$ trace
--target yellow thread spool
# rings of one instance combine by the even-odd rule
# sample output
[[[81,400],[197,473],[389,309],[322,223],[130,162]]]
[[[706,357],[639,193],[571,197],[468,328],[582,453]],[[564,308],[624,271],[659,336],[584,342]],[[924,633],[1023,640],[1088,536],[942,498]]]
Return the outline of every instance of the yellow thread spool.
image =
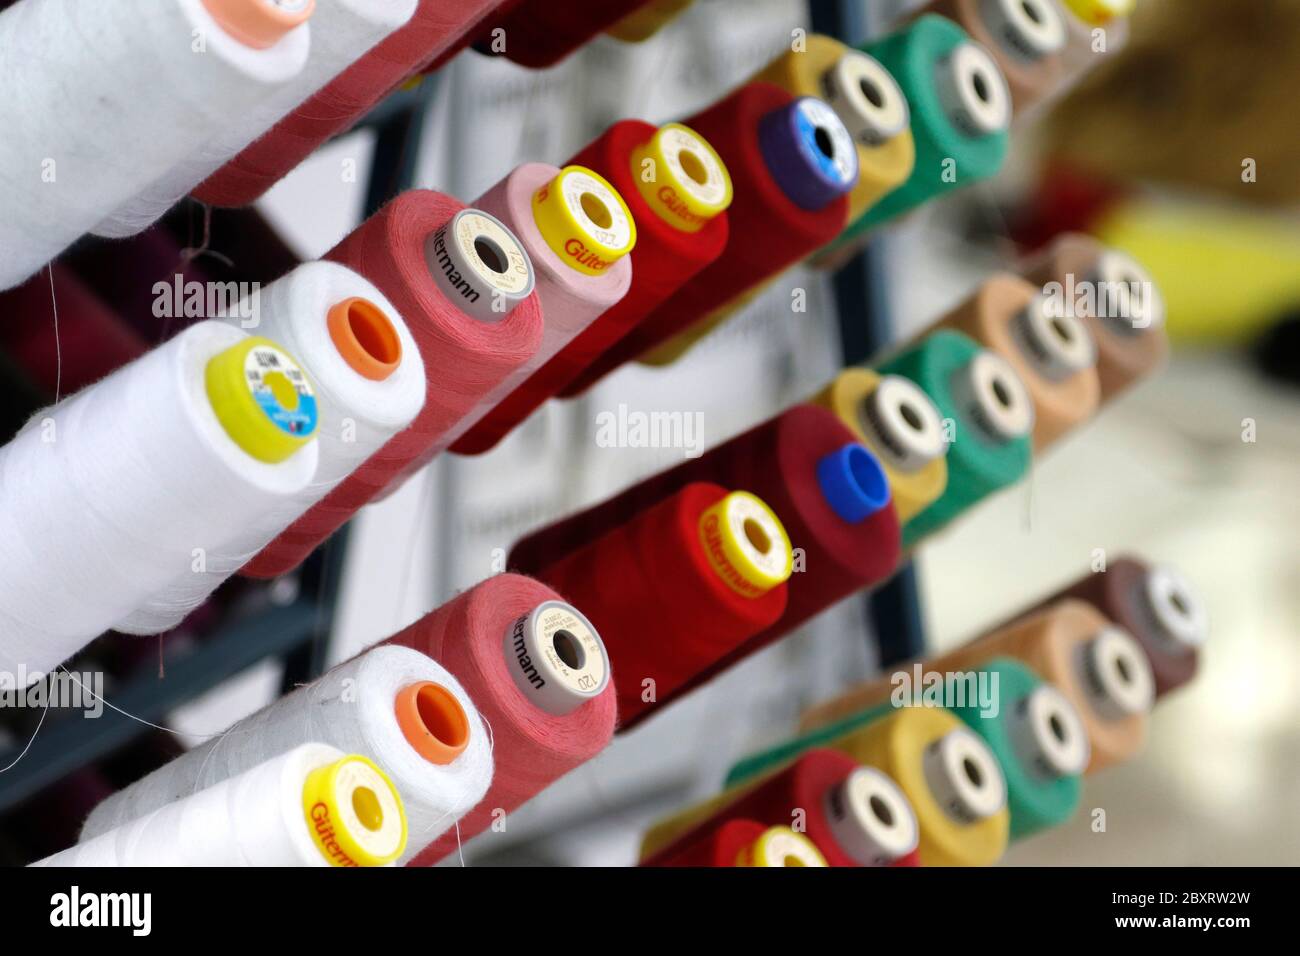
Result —
[[[631,151],[632,178],[644,200],[661,219],[683,232],[696,233],[729,207],[733,198],[733,185],[725,163],[709,143],[696,132],[681,124],[669,123],[659,128],[649,142]]]
[[[1066,6],[1078,18],[1088,24],[1096,26],[1104,25],[1115,19],[1130,16],[1136,5],[1136,0],[1064,0]]]
[[[396,860],[405,849],[408,835],[407,821],[400,796],[388,776],[370,760],[361,755],[351,755],[312,771],[305,780],[302,796],[305,821],[312,840],[330,865],[340,867],[383,866]]]
[[[624,42],[637,43],[646,41],[692,5],[693,0],[654,0],[627,15],[605,31],[610,36]]]
[[[318,408],[313,387],[296,360],[274,342],[262,337],[252,337],[210,358],[205,370],[205,387],[210,406],[226,433],[243,450],[258,461],[275,464],[286,460],[313,438],[318,420]]]
[[[632,216],[620,194],[602,176],[582,166],[564,167],[554,179],[537,190],[532,201],[534,219],[539,231],[552,250],[571,268],[588,275],[600,275],[633,249],[636,239],[636,228]]]
[[[754,843],[739,852],[735,865],[739,867],[828,867],[825,858],[813,843],[805,836],[785,826],[773,826],[760,835]]]
[[[740,491],[731,493],[702,513],[699,523],[701,541],[710,564],[729,587],[743,596],[756,599],[789,579],[793,568],[793,552],[787,533],[774,512],[759,498],[747,492]]]
[[[905,472],[892,465],[887,456],[880,452],[878,439],[873,430],[863,427],[864,405],[880,383],[882,377],[875,371],[859,368],[850,368],[844,370],[821,391],[809,399],[809,403],[824,407],[831,411],[866,445],[876,453],[889,479],[893,499],[900,523],[905,523],[938,499],[946,488],[948,473],[946,457],[941,456],[932,460],[915,472]]]

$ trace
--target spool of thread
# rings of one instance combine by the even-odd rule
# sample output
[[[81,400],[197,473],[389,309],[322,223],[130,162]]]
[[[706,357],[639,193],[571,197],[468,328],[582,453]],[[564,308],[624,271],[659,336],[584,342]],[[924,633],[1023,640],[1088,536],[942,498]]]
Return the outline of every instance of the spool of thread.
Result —
[[[403,15],[411,0],[383,0],[385,10],[403,24],[289,113],[267,133],[249,145],[194,192],[197,199],[216,206],[244,206],[252,203],[328,139],[346,130],[415,72],[469,36],[498,4],[500,0],[420,0],[410,16]],[[379,0],[354,0],[350,8],[370,10],[380,8]]]
[[[879,199],[902,184],[911,174],[915,158],[906,98],[889,72],[877,60],[832,38],[814,33],[807,36],[802,50],[786,52],[754,76],[752,80],[774,84],[794,96],[822,97],[835,111],[854,138],[859,168],[858,181],[849,194],[848,223],[856,221]]]
[[[803,551],[807,572],[795,572],[787,583],[787,605],[779,620],[682,687],[683,693],[747,655],[787,635],[830,606],[856,592],[886,580],[894,572],[900,556],[898,520],[889,498],[888,481],[878,462],[828,410],[802,404],[684,463],[647,479],[608,500],[530,534],[514,545],[507,566],[525,573],[536,573],[694,482],[712,482],[725,488],[745,489],[763,500],[780,519],[793,546]]]
[[[517,64],[537,69],[555,65],[630,14],[647,5],[650,0],[610,0],[594,5],[576,0],[524,0],[507,15],[495,21],[497,26],[504,31],[506,45],[503,55]]]
[[[36,417],[0,453],[0,578],[0,670],[46,672],[137,608],[208,554],[219,554],[245,523],[255,522],[309,485],[318,463],[313,392],[293,358],[273,343],[225,325],[206,321]]]
[[[368,758],[316,743],[305,743],[266,761],[39,862],[34,866],[334,866],[343,867],[382,866],[397,860],[407,843],[407,822],[400,794],[385,773]]]
[[[143,355],[148,347],[145,340],[81,282],[64,264],[54,263],[47,274],[38,274],[14,289],[0,294],[0,310],[11,318],[0,324],[0,348],[26,370],[32,381],[49,396],[75,393]]]
[[[624,297],[632,284],[633,268],[628,256],[637,241],[636,222],[618,190],[599,174],[582,166],[557,167],[535,163],[522,165],[475,202],[474,207],[496,216],[514,232],[526,249],[536,272],[537,295],[545,320],[541,345],[535,355],[508,375],[483,401],[492,408],[450,447],[459,454],[478,454],[489,450],[550,395],[533,391],[532,375],[560,353],[595,320]]]
[[[1081,793],[1079,777],[1089,761],[1088,736],[1077,711],[1059,690],[1043,681],[1018,660],[998,657],[986,661],[978,670],[955,675],[962,683],[946,686],[947,675],[922,662],[863,685],[806,712],[800,722],[802,734],[789,746],[802,750],[833,745],[833,741],[886,714],[896,705],[890,699],[897,689],[896,674],[907,675],[913,695],[920,695],[932,684],[937,689],[955,685],[961,705],[946,707],[984,741],[996,758],[1006,781],[1012,841],[1064,823],[1077,809]],[[992,688],[995,712],[986,712],[976,694],[979,685]]]
[[[607,178],[624,197],[638,226],[638,245],[630,255],[634,276],[626,297],[603,314],[527,382],[529,391],[536,395],[553,394],[569,397],[580,394],[619,363],[601,361],[602,355],[649,316],[678,289],[721,255],[730,237],[726,210],[733,199],[733,186],[727,167],[707,140],[690,128],[672,122],[658,128],[636,119],[617,122],[573,158],[571,163],[588,166]]]
[[[626,15],[605,31],[610,36],[627,43],[637,43],[646,41],[656,34],[692,5],[695,0],[651,0]]]
[[[417,649],[458,675],[491,729],[496,770],[490,789],[457,826],[416,857],[413,865],[431,865],[457,849],[459,843],[490,827],[501,813],[513,812],[552,783],[599,753],[612,738],[616,715],[615,691],[610,682],[609,660],[599,634],[586,618],[541,582],[504,573],[485,580],[389,639],[390,643]]]
[[[426,370],[425,405],[409,427],[397,434],[249,563],[243,573],[266,579],[291,571],[362,506],[382,493],[417,460],[428,460],[448,445],[458,424],[482,407],[483,398],[536,351],[542,339],[542,310],[533,289],[533,271],[520,241],[495,219],[434,191],[411,191],[400,195],[348,236],[325,257],[348,267],[374,284],[405,319]]]
[[[928,396],[913,381],[897,376],[882,376],[868,369],[847,368],[809,402],[831,410],[877,458],[886,472],[899,521],[905,523],[936,500],[943,492],[947,482],[947,444],[944,438],[942,416]]]
[[[123,0],[114,4],[87,4],[71,0],[33,0],[0,12],[0,46],[8,52],[0,66],[0,87],[7,92],[0,116],[6,135],[0,143],[0,206],[6,210],[0,225],[0,289],[18,285],[102,219],[164,175],[202,143],[220,135],[226,124],[293,79],[303,69],[311,42],[307,23],[301,22],[269,49],[249,47],[222,28],[203,0],[180,0],[162,5],[146,0]],[[203,53],[196,56],[195,45],[202,41]]]
[[[680,865],[673,862],[682,854],[721,831],[733,820],[752,820],[772,826],[799,825],[832,867],[915,865],[918,832],[916,820],[905,796],[887,775],[832,750],[811,750],[788,766],[759,781],[725,792],[715,799],[662,821],[647,832],[642,845],[642,866]]]
[[[1006,81],[1015,114],[1019,116],[1044,99],[1054,94],[1065,79],[1064,50],[1068,39],[1065,17],[1055,0],[932,0],[922,8],[922,15],[933,14],[946,17],[958,24],[993,56]]]
[[[880,62],[898,83],[908,101],[916,158],[909,180],[885,197],[845,231],[840,241],[848,241],[947,192],[989,178],[1000,169],[1007,153],[1011,105],[1006,83],[989,53],[971,40],[961,27],[943,17],[926,15],[894,33],[859,47]]]
[[[704,833],[655,865],[666,867],[699,867],[718,868],[741,867],[827,867],[826,859],[811,840],[787,826],[766,826],[758,821],[731,819],[713,831]]]
[[[793,569],[790,542],[779,519],[759,498],[742,491],[728,493],[723,486],[696,481],[656,503],[587,544],[535,569],[535,575],[580,606],[603,636],[613,665],[621,731],[629,728],[677,698],[681,688],[780,619],[787,606],[786,583]]]
[[[956,431],[947,453],[948,482],[940,498],[906,523],[903,533],[904,546],[911,547],[990,494],[1018,481],[1028,470],[1031,455],[1030,436],[1035,411],[1026,389],[1011,366],[1001,356],[982,348],[963,333],[939,329],[879,366],[878,372],[909,379],[921,387]]]
[[[1012,656],[1022,661],[1046,681],[1055,685],[1076,708],[1087,732],[1092,754],[1085,773],[1092,773],[1131,758],[1139,751],[1145,739],[1148,715],[1154,699],[1154,683],[1149,662],[1134,638],[1086,603],[1068,597],[976,639],[928,663],[933,670],[948,671],[977,668],[994,656]]]
[[[259,292],[246,309],[223,321],[234,326],[250,325],[287,348],[300,361],[314,387],[318,419],[316,430],[319,460],[311,483],[255,520],[243,523],[218,553],[208,553],[200,571],[191,566],[166,588],[114,629],[130,634],[160,633],[178,625],[220,585],[414,420],[425,402],[426,370],[410,331],[398,311],[371,283],[335,262],[311,262]]]
[[[848,194],[857,182],[857,153],[847,128],[824,102],[810,97],[796,98],[769,83],[748,83],[714,105],[683,122],[714,146],[733,180],[735,198],[728,211],[729,239],[721,255],[687,282],[603,355],[593,372],[601,374],[641,356],[701,322],[707,325],[713,313],[727,308],[838,235],[848,218]],[[685,340],[655,361],[671,361],[694,340]]]
[[[1025,279],[1048,295],[1058,295],[1075,316],[1085,323],[1096,345],[1096,368],[1100,386],[1100,402],[1105,403],[1148,374],[1164,362],[1168,350],[1163,300],[1149,273],[1132,258],[1083,234],[1073,233],[1062,236],[1021,271]]]
[[[922,866],[985,866],[996,862],[1005,851],[1009,832],[1009,815],[1006,804],[1006,782],[996,759],[985,743],[949,711],[930,708],[884,709],[875,719],[830,742],[829,747],[884,773],[898,785],[913,809],[919,826],[918,859]],[[789,760],[788,745],[748,757],[733,768],[727,779],[729,785],[741,785]]]
[[[1027,389],[1034,407],[1033,444],[1035,453],[1043,450],[1094,414],[1100,401],[1100,385],[1095,367],[1097,347],[1085,323],[1065,308],[1059,298],[1038,292],[1033,285],[1012,275],[997,273],[985,281],[973,294],[937,322],[936,326],[960,331],[1005,359]]]
[[[493,775],[493,745],[469,695],[456,678],[433,660],[408,648],[380,646],[368,650],[232,726],[227,732],[188,752],[105,801],[89,816],[82,834],[83,842],[255,766],[273,755],[315,740],[369,758],[387,771],[401,796],[409,822],[410,842],[399,858],[405,864],[483,799]]]
[[[1132,636],[1140,646],[1151,668],[1157,698],[1190,682],[1197,674],[1200,651],[1209,635],[1208,612],[1192,585],[1178,572],[1167,566],[1154,566],[1135,558],[1125,556],[1112,561],[1103,573],[1089,573],[1040,602],[1038,608],[1050,606],[1067,597],[1084,601]]]
[[[156,222],[167,210],[356,61],[409,20],[416,7],[416,0],[327,0],[312,11],[310,54],[298,75],[242,113],[230,115],[216,136],[195,145],[185,159],[95,228],[97,235],[119,238],[136,234]],[[233,32],[243,30],[242,39],[250,46],[261,47],[287,16],[311,11],[314,0],[202,0],[214,12],[244,13],[229,24]]]

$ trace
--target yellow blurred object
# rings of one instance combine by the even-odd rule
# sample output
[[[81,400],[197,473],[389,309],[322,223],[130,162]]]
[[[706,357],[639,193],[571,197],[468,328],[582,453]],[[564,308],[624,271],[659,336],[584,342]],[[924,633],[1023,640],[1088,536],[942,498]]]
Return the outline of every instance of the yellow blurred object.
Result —
[[[629,14],[606,30],[607,35],[624,42],[637,43],[646,41],[691,6],[694,0],[654,0]]]

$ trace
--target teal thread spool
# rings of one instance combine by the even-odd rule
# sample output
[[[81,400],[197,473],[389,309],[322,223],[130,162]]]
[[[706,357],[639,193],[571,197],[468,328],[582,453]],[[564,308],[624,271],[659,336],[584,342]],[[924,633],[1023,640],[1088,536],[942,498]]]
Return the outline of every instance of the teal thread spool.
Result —
[[[942,16],[926,14],[901,30],[859,48],[877,59],[896,79],[908,102],[916,154],[914,170],[906,183],[884,197],[844,231],[835,244],[849,241],[871,228],[903,214],[944,193],[987,179],[1000,169],[1007,155],[1011,106],[1004,78],[986,52],[975,44],[961,27]],[[964,85],[960,91],[948,84],[948,96],[958,96],[964,91],[978,117],[965,110],[960,122],[953,119],[954,110],[945,103],[945,86],[937,81],[942,62],[968,43],[974,47],[972,53],[959,53],[955,81]]]
[[[1063,695],[1020,662],[1009,658],[993,658],[975,673],[992,689],[992,675],[997,675],[997,715],[985,716],[978,700],[947,708],[985,742],[999,763],[1006,780],[1011,839],[1018,839],[1065,822],[1077,810],[1081,794],[1080,774],[1089,760],[1086,732],[1078,716]],[[729,787],[775,770],[810,749],[829,746],[841,737],[894,711],[894,704],[887,700],[880,704],[805,733],[785,743],[745,758],[733,767],[725,783]]]
[[[1032,404],[1022,382],[1006,362],[962,333],[940,329],[879,366],[878,373],[900,375],[915,382],[933,401],[943,416],[955,423],[955,434],[947,452],[948,483],[941,497],[910,520],[903,528],[903,544],[909,548],[991,493],[1015,483],[1027,472],[1031,459]]]

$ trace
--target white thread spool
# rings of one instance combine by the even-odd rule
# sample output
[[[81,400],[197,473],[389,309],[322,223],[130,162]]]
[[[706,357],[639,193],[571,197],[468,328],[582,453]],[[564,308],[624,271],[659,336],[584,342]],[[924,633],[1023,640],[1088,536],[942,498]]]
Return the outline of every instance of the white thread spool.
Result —
[[[245,771],[273,754],[309,741],[322,741],[350,753],[363,754],[385,769],[401,794],[409,821],[410,841],[400,860],[406,862],[453,825],[483,798],[491,781],[493,766],[490,741],[480,717],[459,682],[435,661],[416,651],[401,646],[380,646],[371,649],[232,726],[225,734],[201,745],[102,802],[90,815],[81,834],[83,842],[209,785]],[[446,689],[464,714],[464,724],[456,731],[465,739],[444,741],[465,748],[445,764],[434,763],[408,739],[396,712],[399,695],[410,687],[428,682]],[[448,735],[430,720],[428,729],[433,736]]]
[[[860,767],[852,773],[839,785],[829,790],[824,797],[825,808],[830,827],[842,849],[862,866],[887,866],[916,849],[919,837],[919,827],[910,803],[904,793],[890,777],[876,768]]]
[[[390,782],[367,761],[348,756],[332,746],[307,743],[82,843],[31,865],[39,867],[210,866],[278,866],[383,865],[397,857],[405,846],[406,828],[400,797]],[[313,773],[339,764],[332,786],[319,794]],[[307,818],[307,794],[312,794],[313,819]]]
[[[37,416],[0,453],[0,634],[0,669],[48,671],[159,592],[205,553],[218,553],[240,526],[255,520],[304,490],[315,473],[318,453],[315,441],[309,439],[279,463],[260,462],[237,444],[214,411],[204,378],[211,360],[250,343],[245,332],[219,323],[203,322],[101,381]]]
[[[312,483],[255,519],[244,522],[221,550],[208,553],[204,571],[186,569],[138,611],[116,624],[116,630],[134,634],[160,633],[176,626],[220,585],[415,418],[423,406],[426,389],[424,364],[408,326],[392,304],[368,281],[340,264],[314,261],[300,267],[259,292],[251,310],[237,309],[237,314],[252,314],[252,319],[227,318],[222,321],[265,336],[284,346],[303,366],[316,389],[319,419],[316,433],[320,459]],[[342,305],[350,306],[334,319],[331,311]]]
[[[120,238],[138,233],[154,223],[174,205],[292,111],[410,19],[418,0],[320,0],[311,18],[311,46],[309,58],[297,77],[241,113],[231,113],[215,136],[195,145],[182,161],[95,226],[96,235]]]
[[[966,365],[954,372],[950,382],[955,402],[967,412],[985,440],[999,445],[1029,434],[1033,427],[1035,414],[1027,389],[1010,364],[991,350],[982,350]]]
[[[954,48],[950,54],[938,61],[935,67],[936,90],[950,121],[971,136],[978,137],[1008,129],[1012,116],[1010,92],[1005,78],[990,53],[975,41],[967,41]]]
[[[115,209],[172,168],[196,147],[216,137],[229,123],[300,72],[307,59],[310,37],[306,23],[296,28],[276,47],[262,51],[246,46],[223,32],[200,0],[118,0],[112,3],[86,3],[79,0],[25,0],[0,13],[0,88],[5,92],[0,104],[0,254],[0,289],[20,284]]]
[[[872,447],[900,472],[915,473],[935,459],[945,456],[947,451],[941,414],[927,394],[908,378],[886,374],[862,403],[858,418],[863,432],[873,438]]]

